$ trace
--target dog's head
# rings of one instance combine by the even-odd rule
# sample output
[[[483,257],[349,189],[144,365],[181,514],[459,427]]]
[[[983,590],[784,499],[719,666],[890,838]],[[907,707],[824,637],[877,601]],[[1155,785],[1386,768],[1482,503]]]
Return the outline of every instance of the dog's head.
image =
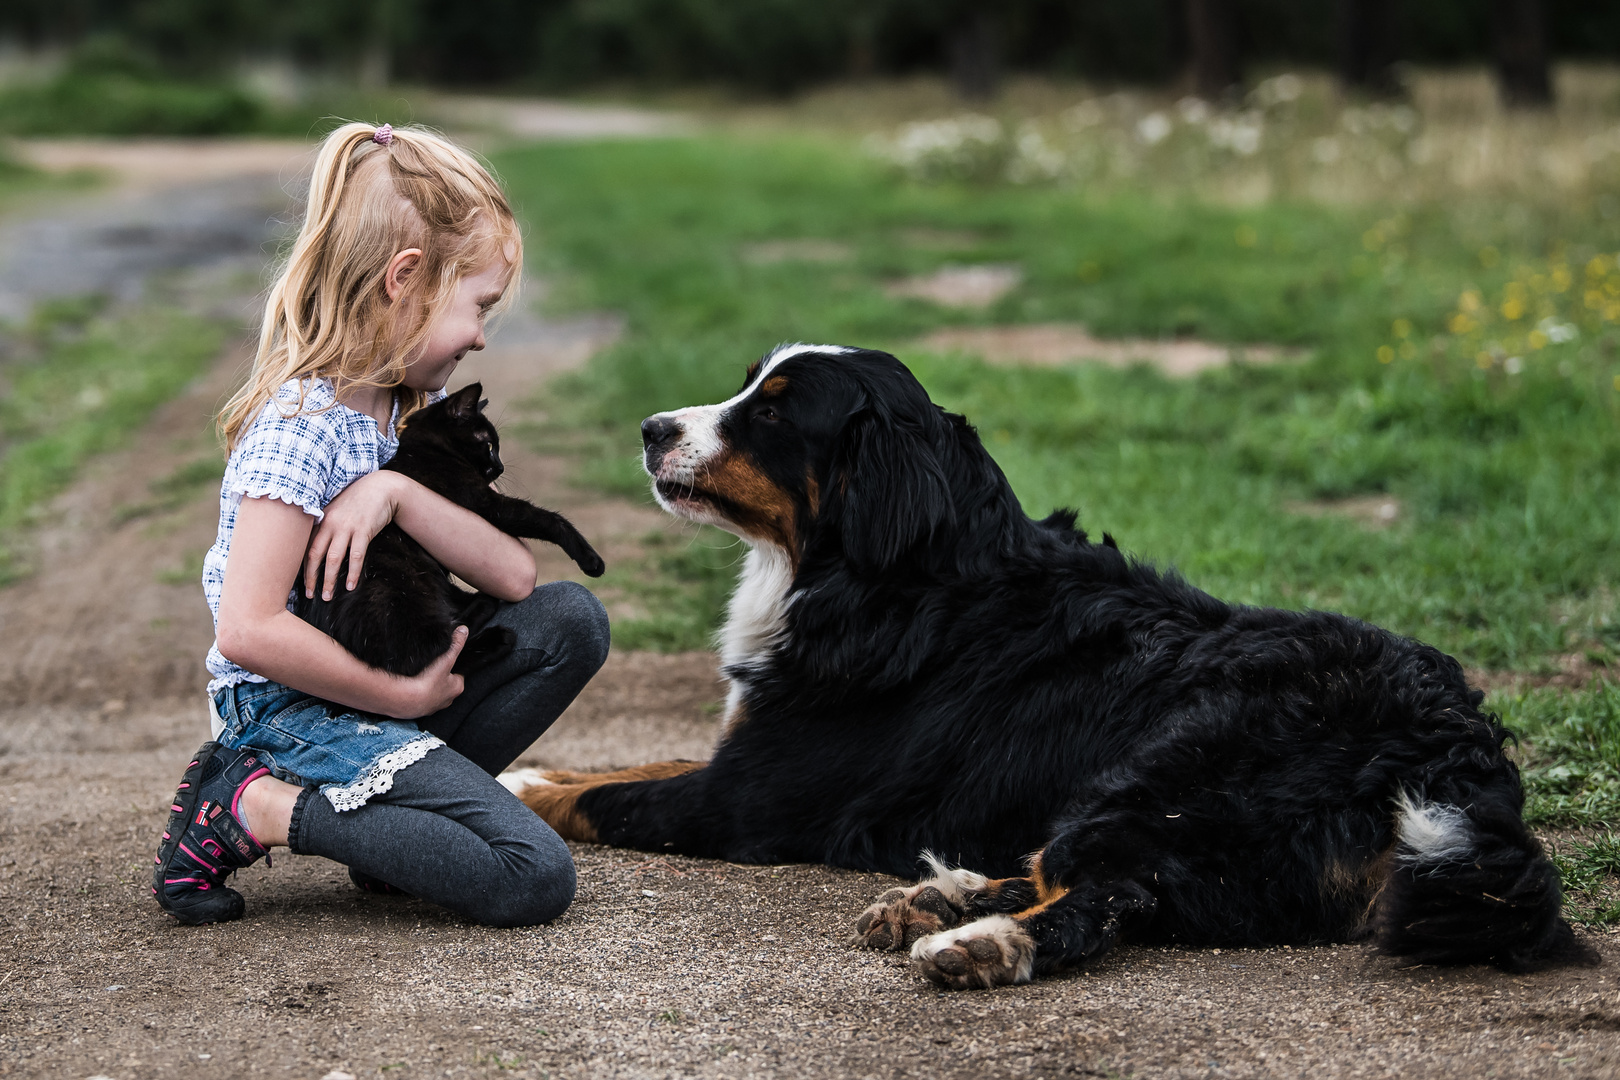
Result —
[[[944,537],[958,522],[964,444],[978,445],[970,427],[933,404],[919,383],[893,355],[871,350],[798,344],[780,347],[749,368],[742,389],[726,402],[657,414],[643,421],[644,463],[660,505],[677,516],[722,527],[753,542],[777,545],[797,564],[810,547],[841,555],[859,570],[883,570],[934,537]]]

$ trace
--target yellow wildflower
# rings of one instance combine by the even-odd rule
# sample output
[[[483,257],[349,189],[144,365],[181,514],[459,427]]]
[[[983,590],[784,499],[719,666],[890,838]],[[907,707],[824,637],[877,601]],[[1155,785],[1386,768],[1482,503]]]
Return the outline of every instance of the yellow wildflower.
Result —
[[[1376,357],[1381,364],[1390,364],[1393,360],[1395,355],[1393,349],[1388,345],[1381,345],[1376,351]]]
[[[1470,289],[1463,292],[1459,298],[1458,305],[1461,311],[1471,313],[1479,309],[1482,305],[1482,297],[1478,291]]]
[[[1453,334],[1463,335],[1472,331],[1477,324],[1466,315],[1459,312],[1451,317],[1448,323],[1448,327]]]
[[[1529,345],[1532,350],[1539,350],[1545,347],[1548,342],[1548,338],[1546,334],[1539,330],[1533,330],[1528,334],[1527,339]]]
[[[1392,325],[1392,331],[1395,337],[1403,339],[1409,337],[1413,329],[1413,324],[1407,318],[1396,318]]]
[[[1525,313],[1524,304],[1522,300],[1516,297],[1510,297],[1501,305],[1500,309],[1502,316],[1510,321],[1519,320]]]
[[[1482,370],[1489,369],[1492,365],[1492,357],[1488,352],[1482,351],[1476,355],[1475,360],[1476,366]]]

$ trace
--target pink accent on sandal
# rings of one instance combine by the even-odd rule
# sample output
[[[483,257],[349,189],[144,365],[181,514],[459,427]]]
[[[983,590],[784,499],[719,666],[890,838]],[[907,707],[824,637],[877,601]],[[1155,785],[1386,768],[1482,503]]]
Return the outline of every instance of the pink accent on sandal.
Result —
[[[199,863],[215,873],[222,873],[221,868],[213,865],[186,846],[182,841],[179,845],[180,850],[184,851]]]
[[[230,810],[231,814],[255,842],[262,848],[268,851],[268,846],[259,841],[250,828],[243,822],[238,810],[239,803],[243,792],[248,785],[259,778],[270,774],[270,769],[262,767],[244,779],[237,789],[231,803]]]

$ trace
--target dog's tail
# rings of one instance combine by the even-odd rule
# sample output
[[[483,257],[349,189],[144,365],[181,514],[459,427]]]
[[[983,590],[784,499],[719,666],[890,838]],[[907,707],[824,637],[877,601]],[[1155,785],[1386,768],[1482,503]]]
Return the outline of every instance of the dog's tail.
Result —
[[[1402,789],[1396,801],[1396,843],[1388,875],[1373,912],[1373,933],[1379,950],[1420,963],[1458,964],[1489,963],[1508,970],[1523,971],[1574,963],[1596,963],[1596,952],[1577,940],[1561,913],[1560,874],[1523,823],[1515,783],[1512,792],[1476,788],[1448,800],[1437,792],[1415,793]]]

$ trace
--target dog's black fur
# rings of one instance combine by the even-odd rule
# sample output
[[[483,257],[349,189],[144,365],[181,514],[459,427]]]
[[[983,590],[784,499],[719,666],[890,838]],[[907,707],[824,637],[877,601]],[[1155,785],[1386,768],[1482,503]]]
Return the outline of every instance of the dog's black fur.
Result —
[[[346,590],[347,558],[338,570],[339,585],[330,601],[322,599],[319,583],[313,600],[298,592],[294,612],[326,633],[367,664],[405,677],[417,674],[449,648],[455,626],[466,625],[471,635],[453,667],[458,674],[475,670],[508,655],[516,639],[510,629],[485,626],[500,604],[494,597],[459,588],[436,560],[400,528],[390,523],[368,545],[357,589]],[[494,491],[490,486],[503,472],[497,431],[483,413],[488,401],[481,400],[481,384],[475,383],[411,414],[401,431],[396,455],[383,468],[401,473],[475,513],[510,535],[540,539],[559,545],[590,576],[601,576],[604,562],[574,526],[560,514]]]
[[[1560,878],[1522,821],[1520,776],[1503,751],[1508,736],[1454,660],[1433,648],[1342,615],[1232,606],[1084,534],[1069,511],[1031,520],[966,419],[939,409],[900,361],[883,352],[814,348],[752,368],[743,392],[725,406],[661,414],[644,423],[646,465],[664,505],[685,516],[722,523],[793,564],[778,631],[727,670],[741,692],[729,728],[706,767],[672,765],[603,776],[556,774],[522,796],[566,834],[606,843],[754,863],[816,862],[910,876],[925,849],[998,882],[941,867],[922,885],[886,896],[857,923],[860,944],[908,947],[926,975],[947,986],[992,985],[1087,961],[1127,933],[1133,940],[1215,945],[1275,945],[1373,937],[1380,949],[1421,962],[1486,962],[1517,970],[1590,957],[1560,916]],[[713,425],[700,461],[689,428]]]

